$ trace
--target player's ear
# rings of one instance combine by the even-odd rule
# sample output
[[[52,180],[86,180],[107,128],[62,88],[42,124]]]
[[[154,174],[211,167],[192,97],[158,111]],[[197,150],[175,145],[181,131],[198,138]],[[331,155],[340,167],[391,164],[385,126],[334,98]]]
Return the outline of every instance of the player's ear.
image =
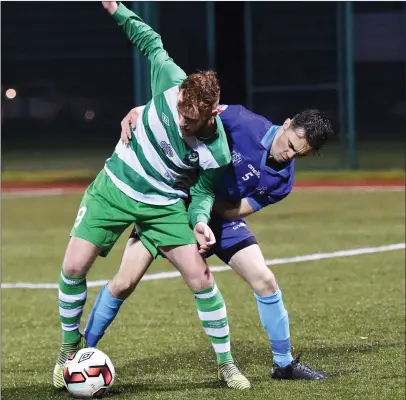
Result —
[[[212,108],[211,117],[214,117],[218,115],[219,113],[218,107],[219,105],[219,101],[217,100],[213,106]]]
[[[284,130],[286,130],[290,127],[291,121],[290,117],[289,119],[288,117],[284,122],[283,126]]]

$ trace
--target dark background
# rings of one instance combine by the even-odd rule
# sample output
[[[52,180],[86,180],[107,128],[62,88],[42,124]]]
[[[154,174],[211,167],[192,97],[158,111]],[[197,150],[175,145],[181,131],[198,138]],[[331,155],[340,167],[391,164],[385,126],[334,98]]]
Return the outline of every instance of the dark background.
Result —
[[[89,149],[101,148],[112,149],[118,138],[121,118],[134,106],[132,48],[119,28],[98,2],[1,2],[2,39],[2,151],[7,153],[23,149]],[[335,2],[265,2],[256,4],[252,15],[253,35],[253,73],[255,85],[321,84],[337,80],[337,37],[336,18],[337,8]],[[371,22],[371,18],[395,13],[403,18],[406,27],[405,2],[355,2],[354,6],[355,18],[355,52],[356,126],[358,141],[381,141],[403,142],[405,134],[406,29],[394,33]],[[187,73],[207,68],[205,2],[158,2],[158,29],[168,52]],[[220,77],[223,103],[246,103],[245,61],[244,2],[215,2],[216,69]],[[337,92],[333,90],[325,92],[257,94],[252,108],[278,123],[302,108],[317,106],[325,110],[332,118],[339,132]],[[5,92],[9,87],[17,90],[17,97],[11,100],[5,98]],[[85,119],[87,109],[94,111],[94,119]],[[399,39],[401,48],[391,49],[391,45]],[[363,15],[369,21],[366,27],[363,22],[358,17]],[[123,2],[130,8],[132,2]]]

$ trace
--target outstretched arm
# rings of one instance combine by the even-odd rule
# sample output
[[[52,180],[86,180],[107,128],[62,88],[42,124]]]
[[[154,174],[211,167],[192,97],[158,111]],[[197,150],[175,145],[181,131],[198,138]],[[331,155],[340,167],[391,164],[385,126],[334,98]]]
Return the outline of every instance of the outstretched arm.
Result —
[[[113,1],[111,2],[102,2],[103,6],[122,28],[130,41],[135,46],[148,58],[151,64],[151,88],[153,96],[182,83],[186,76],[185,72],[171,59],[163,47],[160,35],[157,33],[137,15],[120,3]]]

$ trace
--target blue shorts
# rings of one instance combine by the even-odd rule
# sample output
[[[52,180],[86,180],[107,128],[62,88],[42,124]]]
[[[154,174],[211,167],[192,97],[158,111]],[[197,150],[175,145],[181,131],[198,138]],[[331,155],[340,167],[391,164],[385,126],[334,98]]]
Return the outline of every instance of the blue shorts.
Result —
[[[234,221],[225,220],[214,212],[209,225],[212,230],[216,238],[216,244],[206,255],[207,258],[214,254],[227,264],[229,260],[238,250],[248,246],[241,246],[241,244],[247,244],[249,245],[257,243],[254,235],[249,228],[245,220],[241,219]]]
[[[206,259],[212,255],[218,256],[223,262],[228,263],[233,255],[244,248],[257,243],[254,235],[249,228],[244,219],[241,219],[234,221],[225,220],[217,214],[213,213],[209,226],[212,230],[216,238],[216,244],[205,255]],[[131,233],[130,238],[138,238],[135,228]]]

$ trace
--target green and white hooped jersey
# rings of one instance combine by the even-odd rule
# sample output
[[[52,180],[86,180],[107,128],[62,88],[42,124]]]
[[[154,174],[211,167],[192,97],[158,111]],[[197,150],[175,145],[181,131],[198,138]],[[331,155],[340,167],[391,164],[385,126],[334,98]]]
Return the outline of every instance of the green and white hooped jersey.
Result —
[[[230,160],[224,128],[219,117],[216,118],[217,124],[217,134],[214,140],[204,142],[194,137],[184,137],[179,128],[179,116],[177,110],[177,99],[179,91],[179,86],[175,86],[157,95],[147,105],[137,121],[136,127],[133,131],[132,139],[129,147],[119,141],[111,158],[106,161],[104,168],[116,186],[127,195],[135,200],[154,205],[167,205],[175,203],[181,198],[187,198],[189,194],[177,187],[177,183],[187,176],[188,170],[195,169],[205,170],[214,169],[227,165]]]

